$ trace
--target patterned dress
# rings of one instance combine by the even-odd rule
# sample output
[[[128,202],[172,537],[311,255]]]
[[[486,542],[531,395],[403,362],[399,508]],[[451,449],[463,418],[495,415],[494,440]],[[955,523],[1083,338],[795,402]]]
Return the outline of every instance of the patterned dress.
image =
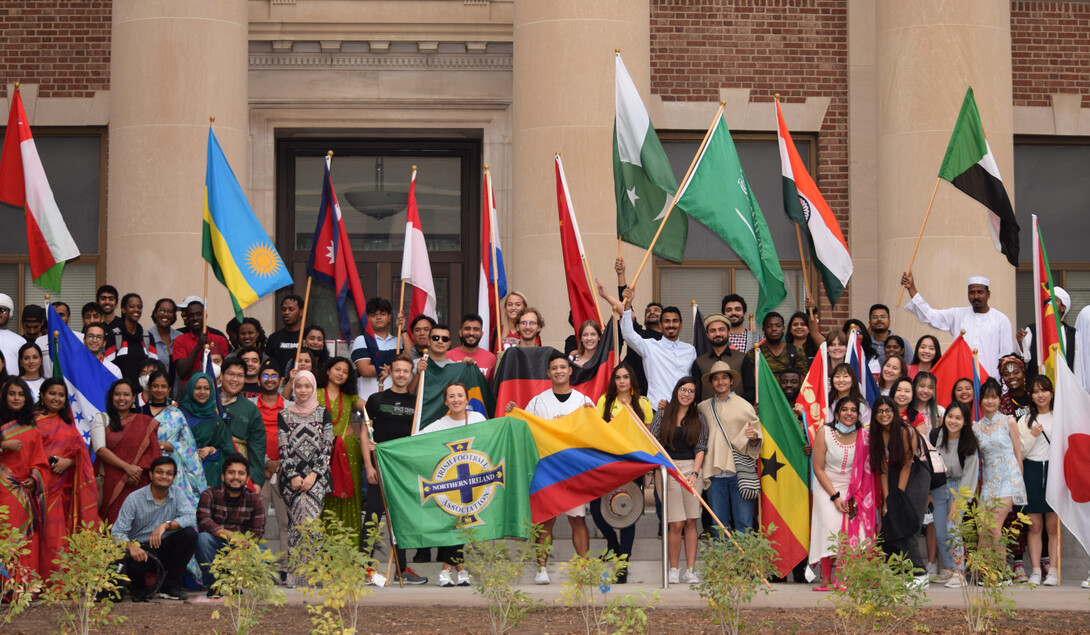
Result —
[[[330,414],[334,439],[334,460],[347,461],[352,479],[352,496],[347,498],[335,496],[332,489],[327,495],[323,504],[323,512],[331,510],[348,531],[354,535],[358,544],[361,527],[362,510],[361,499],[361,479],[363,468],[363,460],[359,439],[353,434],[349,424],[357,397],[343,393],[335,400],[331,400],[327,397],[325,389],[317,389],[317,400]]]
[[[982,460],[981,499],[1012,497],[1014,505],[1023,505],[1027,503],[1026,491],[1023,478],[1015,456],[1008,426],[1008,415],[997,412],[992,418],[984,417],[972,425],[979,443]]]
[[[298,525],[321,515],[325,497],[331,487],[329,460],[333,445],[332,423],[328,411],[319,406],[309,416],[301,417],[286,409],[278,414],[278,442],[281,462],[277,478],[281,493],[287,507],[289,521],[287,544],[289,551],[295,550],[301,538]],[[291,488],[291,480],[297,476],[304,478],[312,472],[318,475],[313,487],[307,491],[297,491]],[[297,586],[301,581],[300,577],[289,573],[288,582]]]

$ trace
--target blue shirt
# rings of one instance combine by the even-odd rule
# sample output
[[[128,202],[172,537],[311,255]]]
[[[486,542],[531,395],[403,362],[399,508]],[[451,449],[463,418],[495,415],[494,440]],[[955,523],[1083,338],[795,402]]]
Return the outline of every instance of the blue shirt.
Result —
[[[626,344],[643,358],[645,372],[648,382],[648,398],[655,409],[662,400],[669,401],[676,383],[681,378],[688,375],[697,356],[695,348],[690,344],[678,340],[642,338],[634,330],[631,310],[626,310],[622,315],[620,326]]]
[[[173,521],[183,528],[196,526],[195,510],[178,487],[169,487],[166,499],[161,504],[156,502],[148,485],[131,493],[123,503],[116,522],[111,529],[111,535],[122,541],[135,541],[141,543],[146,543],[155,529],[161,524]]]

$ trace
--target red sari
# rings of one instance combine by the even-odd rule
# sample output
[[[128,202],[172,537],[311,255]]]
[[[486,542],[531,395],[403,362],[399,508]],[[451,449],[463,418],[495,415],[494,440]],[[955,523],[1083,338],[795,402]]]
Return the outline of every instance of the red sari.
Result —
[[[20,557],[20,566],[37,572],[39,567],[42,514],[45,504],[45,489],[50,475],[48,463],[43,449],[41,435],[36,427],[23,425],[13,420],[0,428],[3,440],[19,440],[22,444],[21,449],[13,451],[0,451],[0,505],[7,506],[8,514],[6,524],[19,528],[27,540],[27,552]],[[34,480],[34,485],[30,490],[22,485],[28,478]],[[12,572],[14,580],[22,579],[19,572]]]
[[[103,474],[102,497],[99,512],[101,518],[111,524],[116,522],[121,506],[131,492],[150,484],[150,467],[153,460],[161,455],[158,439],[158,421],[146,415],[134,413],[123,419],[121,431],[113,431],[107,423],[105,431],[106,441],[105,447],[110,450],[121,460],[143,468],[139,481],[136,485],[127,483],[125,471],[101,461]]]
[[[55,456],[62,459],[71,459],[75,462],[60,475],[48,472],[48,483],[46,487],[46,508],[41,547],[40,569],[43,580],[47,580],[57,568],[53,561],[64,548],[66,543],[65,538],[86,523],[98,523],[98,492],[87,447],[74,425],[64,422],[57,414],[40,418],[37,423],[42,439],[44,452],[47,457]]]

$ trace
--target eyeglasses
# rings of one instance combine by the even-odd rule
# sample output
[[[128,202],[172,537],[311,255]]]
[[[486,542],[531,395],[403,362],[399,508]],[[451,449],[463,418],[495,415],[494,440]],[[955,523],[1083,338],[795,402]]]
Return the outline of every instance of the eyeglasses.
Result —
[[[451,341],[451,338],[449,336],[431,335],[431,341],[441,342],[439,341],[446,343]]]
[[[887,407],[888,408],[881,408],[876,410],[875,413],[877,415],[881,414],[882,415],[892,415],[894,414],[893,410]]]
[[[262,381],[267,381],[273,379],[279,379],[278,374],[274,373],[265,373],[260,376]]]
[[[227,373],[223,373],[223,376],[227,378],[244,378],[244,374],[243,373],[235,372],[225,372]]]
[[[534,321],[521,321],[519,324],[522,326],[537,326],[538,322]]]
[[[682,387],[684,388],[680,388],[678,392],[681,393],[690,394],[694,394],[696,389],[692,388],[686,388]]]
[[[106,336],[98,334],[85,334],[84,339],[87,340],[104,340]]]

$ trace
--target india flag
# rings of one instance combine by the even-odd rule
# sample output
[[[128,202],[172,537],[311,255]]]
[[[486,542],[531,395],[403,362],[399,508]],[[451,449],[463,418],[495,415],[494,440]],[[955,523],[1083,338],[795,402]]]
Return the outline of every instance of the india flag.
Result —
[[[0,162],[0,202],[26,209],[26,229],[32,277],[35,283],[56,293],[61,293],[61,277],[65,262],[78,257],[80,253],[66,225],[55,200],[38,154],[18,88],[14,92]]]
[[[814,262],[820,273],[830,304],[835,305],[841,296],[853,273],[853,264],[848,247],[834,215],[804,166],[790,135],[777,100],[778,138],[781,163],[783,198],[786,213],[791,220],[806,229]]]

